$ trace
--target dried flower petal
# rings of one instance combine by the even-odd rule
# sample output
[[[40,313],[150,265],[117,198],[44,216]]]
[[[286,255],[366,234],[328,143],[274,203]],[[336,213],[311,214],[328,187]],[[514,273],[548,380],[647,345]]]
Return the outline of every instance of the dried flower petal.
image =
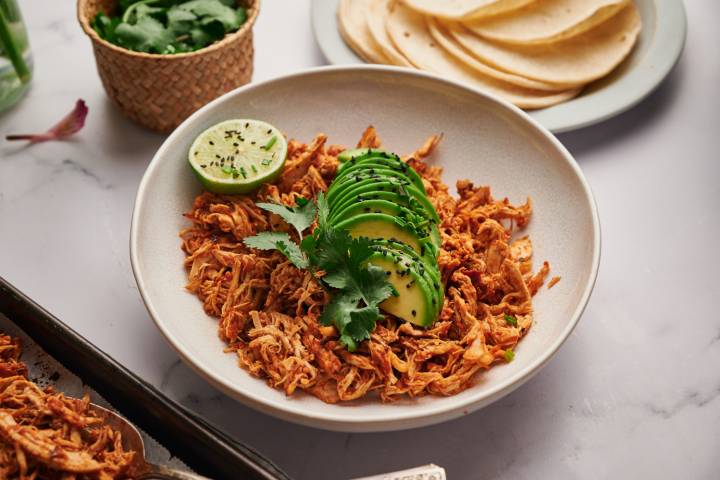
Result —
[[[73,110],[58,123],[45,133],[39,134],[30,134],[8,135],[5,140],[27,140],[32,143],[54,140],[59,140],[70,136],[82,129],[88,112],[88,108],[83,99],[78,99]]]

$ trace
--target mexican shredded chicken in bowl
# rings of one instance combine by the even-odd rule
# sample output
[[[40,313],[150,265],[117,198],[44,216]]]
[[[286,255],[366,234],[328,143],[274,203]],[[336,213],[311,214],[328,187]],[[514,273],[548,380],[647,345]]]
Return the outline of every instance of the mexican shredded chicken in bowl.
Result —
[[[550,271],[547,261],[534,273],[532,263],[533,247],[529,237],[514,234],[527,225],[533,212],[530,198],[522,205],[511,205],[507,199],[495,199],[488,186],[476,186],[469,180],[458,181],[456,198],[441,179],[442,169],[425,161],[442,139],[436,135],[402,160],[419,175],[427,195],[439,217],[440,247],[436,255],[443,296],[436,320],[424,329],[385,312],[368,336],[353,352],[340,342],[338,328],[318,320],[331,295],[313,272],[299,268],[278,250],[259,250],[248,247],[242,240],[259,232],[272,231],[298,236],[287,222],[256,204],[267,201],[292,207],[326,192],[338,173],[338,156],[345,148],[328,144],[326,135],[320,134],[307,144],[289,140],[285,167],[273,183],[265,183],[257,191],[243,195],[228,195],[205,192],[197,197],[186,217],[192,224],[180,233],[188,276],[187,289],[201,300],[206,313],[219,319],[219,335],[244,369],[291,396],[300,389],[330,403],[351,401],[373,394],[385,402],[424,395],[453,395],[471,386],[476,373],[513,359],[515,347],[534,323],[532,299]],[[366,129],[357,147],[379,148],[382,144],[373,127]]]

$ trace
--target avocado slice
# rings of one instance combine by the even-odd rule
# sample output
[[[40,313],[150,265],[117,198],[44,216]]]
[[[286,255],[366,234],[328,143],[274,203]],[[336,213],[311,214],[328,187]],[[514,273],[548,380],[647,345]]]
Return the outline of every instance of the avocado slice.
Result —
[[[442,307],[444,299],[444,288],[435,258],[431,255],[420,256],[408,245],[391,238],[390,240],[379,240],[373,248],[377,251],[389,256],[394,259],[395,263],[399,265],[398,271],[402,272],[410,267],[423,277],[427,284],[432,288],[434,296],[431,301],[438,315]]]
[[[432,243],[429,230],[420,230],[416,228],[411,224],[400,219],[389,215],[373,213],[364,213],[339,222],[334,226],[338,229],[347,230],[350,235],[354,237],[366,237],[370,239],[388,239],[393,238],[407,244],[419,253],[429,249],[435,254],[437,247]]]
[[[380,308],[387,312],[392,314],[401,319],[422,327],[430,326],[436,319],[438,310],[433,301],[437,302],[432,289],[421,274],[412,268],[397,268],[400,266],[392,256],[382,252],[378,252],[370,257],[369,262],[385,270],[388,282],[396,289],[398,295],[390,297],[380,304]]]
[[[331,184],[326,195],[331,208],[336,205],[339,205],[340,199],[345,197],[348,192],[362,186],[370,186],[377,185],[379,190],[395,191],[397,193],[405,192],[405,187],[411,187],[409,180],[401,180],[396,177],[379,179],[374,177],[362,178],[355,182],[346,182],[338,184]]]
[[[354,174],[367,172],[371,174],[376,173],[382,174],[388,171],[394,172],[402,175],[410,180],[412,184],[416,186],[421,191],[426,194],[425,189],[422,179],[416,171],[403,162],[396,162],[392,159],[373,158],[358,162],[345,168],[341,168],[335,180],[338,181]]]
[[[335,178],[327,192],[328,200],[331,203],[338,193],[349,187],[359,184],[361,182],[368,182],[370,179],[376,182],[389,181],[402,185],[411,185],[417,189],[417,187],[411,182],[409,178],[402,173],[387,169],[373,170],[373,174],[369,171],[351,172],[351,174],[341,178]]]
[[[401,189],[397,184],[382,182],[376,184],[372,183],[366,184],[359,184],[351,189],[346,191],[347,195],[343,194],[338,196],[337,200],[331,205],[331,216],[360,201],[367,200],[376,200],[381,199],[400,204],[418,212],[423,211],[436,223],[440,222],[439,216],[427,197],[420,192],[411,185],[406,185]]]
[[[430,241],[439,249],[441,242],[440,235],[436,225],[432,222],[428,221],[429,217],[423,209],[417,210],[410,209],[399,203],[395,203],[384,200],[377,199],[353,202],[341,211],[330,215],[330,223],[334,225],[358,215],[369,213],[383,214],[398,218],[415,223],[425,221],[427,225],[419,225],[430,229]]]
[[[377,240],[376,244],[372,247],[378,251],[382,251],[394,254],[401,254],[404,256],[409,257],[408,260],[411,264],[417,264],[422,263],[422,265],[417,267],[421,274],[427,276],[426,280],[436,289],[441,290],[441,277],[437,266],[437,262],[434,256],[428,251],[423,255],[419,255],[415,250],[405,243],[393,238],[389,239]]]
[[[381,157],[394,158],[400,160],[398,155],[381,149],[365,148],[359,148],[355,149],[351,149],[341,152],[338,156],[338,161],[342,164],[350,163],[371,157]]]

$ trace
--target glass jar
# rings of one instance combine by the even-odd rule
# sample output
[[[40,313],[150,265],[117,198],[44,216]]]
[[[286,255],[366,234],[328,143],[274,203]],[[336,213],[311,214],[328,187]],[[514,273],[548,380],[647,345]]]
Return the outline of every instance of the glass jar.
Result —
[[[27,33],[16,0],[0,0],[0,111],[5,110],[16,103],[27,90],[32,76],[32,60]]]

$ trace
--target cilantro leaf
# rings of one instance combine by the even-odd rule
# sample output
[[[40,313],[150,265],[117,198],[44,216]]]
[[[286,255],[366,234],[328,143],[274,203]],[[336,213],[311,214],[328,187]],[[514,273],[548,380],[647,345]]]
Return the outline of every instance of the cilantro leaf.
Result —
[[[181,35],[190,33],[194,26],[197,19],[197,16],[191,12],[173,7],[167,11],[167,16],[168,28],[176,35]]]
[[[297,268],[306,269],[309,265],[308,260],[299,247],[290,237],[287,233],[281,232],[261,232],[254,236],[247,237],[243,239],[244,244],[251,248],[255,248],[261,250],[271,250],[276,249],[283,253]]]
[[[194,14],[205,22],[219,21],[223,26],[226,31],[230,31],[239,28],[240,24],[240,20],[235,10],[219,1],[220,0],[191,0],[177,6],[177,8],[192,12]]]
[[[319,193],[316,204],[298,197],[295,208],[273,203],[256,203],[260,207],[278,215],[297,230],[301,240],[300,246],[293,242],[286,232],[262,232],[257,235],[245,238],[244,243],[249,247],[267,250],[276,249],[280,251],[298,267],[323,272],[321,282],[333,290],[331,300],[324,308],[319,320],[323,325],[334,325],[340,334],[339,340],[351,351],[356,351],[359,343],[369,338],[378,320],[382,318],[379,306],[384,300],[398,293],[388,281],[384,269],[367,262],[375,252],[373,248],[374,242],[366,237],[352,238],[347,231],[334,229],[329,223],[329,207],[324,194]],[[302,234],[313,222],[317,214],[318,226],[312,233],[303,238]]]
[[[186,52],[200,49],[222,38],[228,33],[238,30],[247,20],[247,9],[237,5],[234,0],[118,0],[120,16],[109,17],[102,12],[98,13],[92,23],[101,38],[131,50],[153,53],[165,54]]]
[[[397,291],[386,279],[385,271],[381,268],[366,262],[374,252],[372,248],[373,242],[366,237],[352,238],[345,230],[336,230],[328,225],[329,209],[324,195],[320,194],[317,199],[318,227],[312,235],[304,238],[301,247],[315,267],[325,272],[322,281],[331,288],[337,289],[333,294],[332,300],[326,305],[320,318],[321,323],[325,325],[334,325],[340,334],[340,340],[351,352],[357,348],[357,343],[369,338],[377,320],[382,318],[378,305]]]
[[[171,44],[175,41],[175,37],[169,30],[165,28],[161,22],[150,16],[144,16],[139,18],[135,24],[121,23],[117,26],[114,32],[118,43],[122,46],[131,50],[150,53],[164,53]]]
[[[516,327],[518,326],[518,323],[516,318],[512,316],[505,314],[504,316],[504,320],[510,325]]]
[[[92,23],[93,28],[101,38],[103,38],[112,43],[117,43],[115,31],[120,22],[120,18],[116,17],[112,18],[108,16],[103,12],[99,12],[94,19]]]
[[[272,203],[255,203],[258,207],[278,215],[286,222],[294,227],[297,231],[299,236],[302,238],[302,232],[308,228],[313,222],[315,218],[317,210],[315,204],[304,199],[304,203],[297,199],[298,206],[294,207],[289,207],[284,205]]]

